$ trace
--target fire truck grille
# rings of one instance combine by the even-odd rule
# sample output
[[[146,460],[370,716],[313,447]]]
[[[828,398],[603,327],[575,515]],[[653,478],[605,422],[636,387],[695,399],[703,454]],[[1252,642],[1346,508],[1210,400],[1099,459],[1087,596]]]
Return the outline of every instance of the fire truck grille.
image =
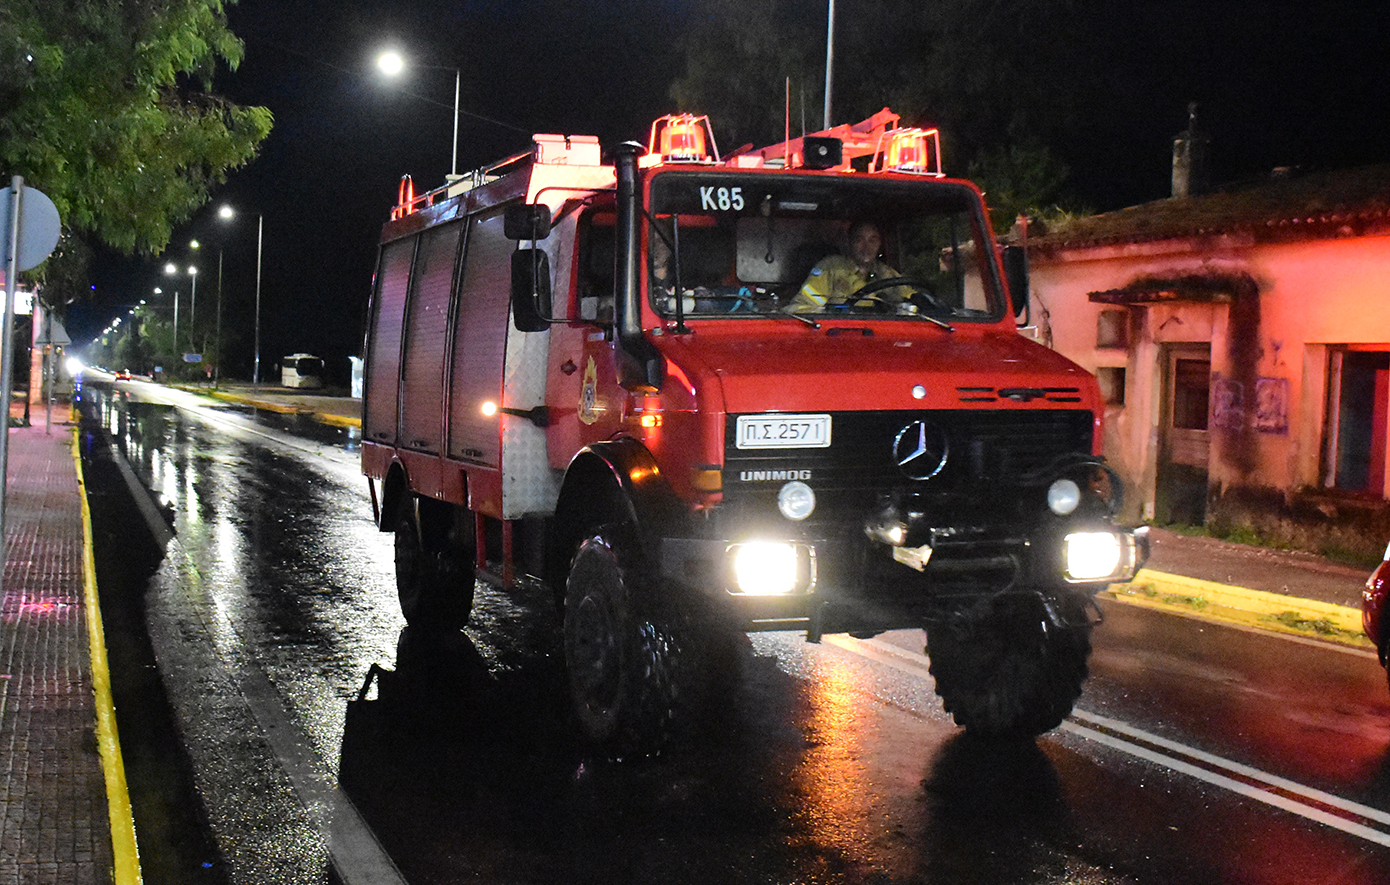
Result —
[[[746,496],[761,497],[790,479],[803,479],[821,496],[858,498],[892,489],[910,489],[925,494],[968,494],[985,484],[1008,486],[1037,481],[1036,476],[1064,455],[1090,453],[1093,419],[1091,411],[1071,409],[1023,409],[1015,410],[963,410],[880,412],[840,412],[831,415],[831,445],[821,448],[777,449],[739,449],[735,435],[736,415],[729,415],[726,432],[725,501],[733,501]]]

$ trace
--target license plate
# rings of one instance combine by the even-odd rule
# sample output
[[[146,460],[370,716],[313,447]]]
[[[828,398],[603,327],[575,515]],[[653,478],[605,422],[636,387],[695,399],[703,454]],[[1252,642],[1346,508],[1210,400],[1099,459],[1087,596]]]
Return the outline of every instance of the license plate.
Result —
[[[740,449],[821,448],[831,445],[831,416],[827,414],[767,414],[738,416],[736,426],[736,447]]]

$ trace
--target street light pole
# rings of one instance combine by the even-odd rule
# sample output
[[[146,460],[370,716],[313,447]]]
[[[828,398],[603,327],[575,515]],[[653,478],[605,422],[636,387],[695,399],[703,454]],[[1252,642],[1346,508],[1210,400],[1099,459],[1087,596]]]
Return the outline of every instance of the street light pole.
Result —
[[[453,130],[450,180],[457,179],[458,131],[460,115],[461,69],[453,66],[421,65],[414,66],[423,69],[453,71],[455,75],[455,83],[452,132]],[[380,54],[377,59],[377,66],[385,75],[394,77],[402,73],[406,66],[406,61],[401,54],[393,50],[388,50]]]
[[[164,268],[166,275],[176,278],[176,287],[173,294],[173,355],[177,360],[179,349],[179,293],[177,285],[177,279],[178,267],[172,262],[168,262]],[[176,373],[176,368],[171,366],[171,372]]]
[[[189,324],[191,330],[195,324],[196,318],[196,297],[197,267],[194,265],[189,265],[188,272],[192,279],[191,292],[190,322]],[[195,337],[196,331],[190,331],[190,338]]]
[[[828,0],[827,36],[825,84],[824,97],[824,129],[828,131],[831,127],[831,121],[833,70],[833,63],[835,0]]]
[[[254,343],[253,384],[258,386],[260,382],[260,316],[261,294],[263,215],[258,213],[257,246],[256,275],[255,305]]]
[[[223,249],[219,245],[218,259],[217,305],[216,312],[215,337],[215,350],[213,366],[213,381],[215,386],[220,380],[220,364],[222,357],[222,340],[221,336],[222,304],[223,258]]]
[[[457,178],[458,129],[459,125],[460,99],[461,69],[455,68],[455,76],[454,107],[453,118],[452,156],[451,169],[451,178]]]
[[[191,329],[196,326],[196,276],[194,280],[190,311],[190,319],[189,324]],[[197,239],[190,241],[190,248],[196,254],[201,245]],[[189,273],[193,275],[196,271],[196,266],[190,266]]]

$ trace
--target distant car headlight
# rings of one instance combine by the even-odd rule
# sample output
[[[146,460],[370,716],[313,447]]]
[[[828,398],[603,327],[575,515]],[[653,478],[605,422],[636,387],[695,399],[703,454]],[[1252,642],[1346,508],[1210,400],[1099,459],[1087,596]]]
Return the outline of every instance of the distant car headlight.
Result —
[[[747,595],[785,595],[796,591],[805,581],[798,547],[794,544],[779,542],[749,542],[732,547],[734,582],[738,591]]]
[[[1076,583],[1093,582],[1116,578],[1128,569],[1133,560],[1133,545],[1124,537],[1112,531],[1072,532],[1064,538],[1064,561],[1067,580]]]

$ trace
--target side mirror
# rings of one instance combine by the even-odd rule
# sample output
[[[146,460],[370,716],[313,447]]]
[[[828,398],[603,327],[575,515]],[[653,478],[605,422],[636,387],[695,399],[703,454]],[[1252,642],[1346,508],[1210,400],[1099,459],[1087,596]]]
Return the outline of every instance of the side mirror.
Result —
[[[1026,317],[1029,305],[1029,272],[1027,252],[1023,246],[1009,245],[1003,248],[1003,262],[1007,286],[1014,315]]]
[[[547,254],[541,250],[530,248],[516,250],[511,256],[511,303],[514,324],[519,331],[526,332],[543,331],[549,327],[552,306],[550,272]]]
[[[551,230],[552,219],[549,206],[542,204],[513,204],[506,207],[504,218],[504,236],[508,239],[516,241],[524,240],[539,241],[547,238]]]

